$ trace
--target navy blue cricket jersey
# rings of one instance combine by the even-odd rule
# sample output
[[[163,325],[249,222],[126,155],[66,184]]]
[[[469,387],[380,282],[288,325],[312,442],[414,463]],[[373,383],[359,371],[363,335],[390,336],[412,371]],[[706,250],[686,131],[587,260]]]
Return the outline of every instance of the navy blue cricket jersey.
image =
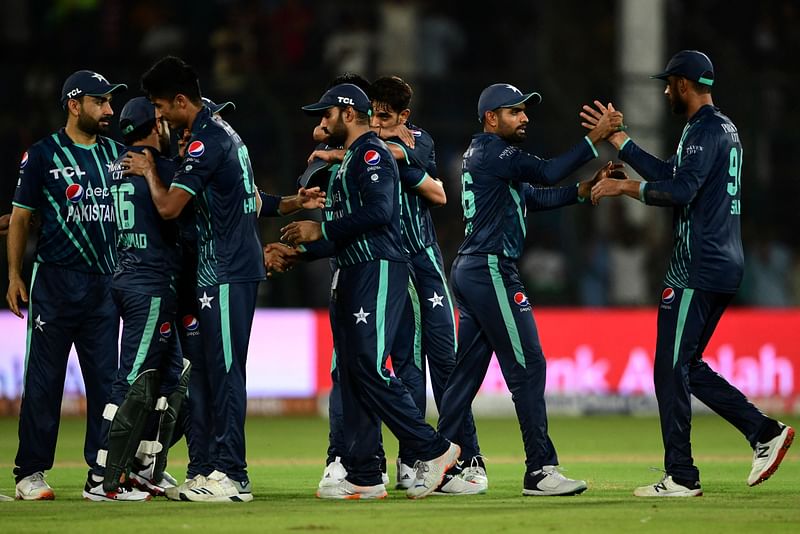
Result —
[[[415,138],[415,145],[413,149],[408,147],[396,137],[386,141],[400,147],[405,155],[405,159],[398,162],[402,194],[401,229],[404,247],[409,253],[414,254],[436,243],[436,235],[429,209],[425,199],[421,197],[414,191],[424,180],[428,176],[435,178],[437,173],[434,144],[432,137],[425,131],[409,123],[407,126]]]
[[[374,132],[367,132],[354,141],[345,154],[344,158],[330,185],[326,203],[331,220],[323,221],[321,226],[324,240],[335,243],[337,262],[339,266],[347,266],[378,259],[405,262],[400,232],[399,178],[397,165],[390,151]]]
[[[177,170],[171,186],[187,190],[194,198],[198,236],[198,250],[197,283],[199,287],[235,282],[257,281],[266,278],[256,212],[256,190],[252,168],[247,148],[237,133],[221,118],[213,116],[205,105],[195,118],[185,157]]]
[[[675,155],[666,162],[649,154],[628,139],[618,155],[648,181],[640,188],[640,198],[648,204],[674,207],[673,228],[674,245],[664,284],[668,286],[722,292],[735,292],[741,283],[744,262],[740,228],[741,194],[742,147],[736,126],[714,106],[707,105],[700,108],[689,120],[684,129]]]
[[[563,179],[597,155],[592,143],[586,138],[558,157],[546,160],[530,154],[515,146],[493,133],[480,133],[473,136],[472,142],[463,156],[462,169],[462,205],[465,224],[465,238],[459,249],[458,254],[492,254],[516,260],[521,256],[526,234],[527,204],[537,200],[532,197],[529,201],[527,196],[544,194],[528,190],[528,183],[551,185]],[[563,192],[544,195],[576,194],[577,188],[566,188]],[[545,204],[551,202],[558,203],[558,198],[544,198]]]
[[[74,144],[63,129],[35,143],[24,155],[20,163],[19,176],[13,202],[14,206],[38,212],[41,220],[35,260],[78,271],[105,274],[113,273],[116,261],[116,230],[112,200],[107,172],[111,164],[125,147],[108,138],[98,135],[95,145]]]
[[[118,235],[117,242],[117,266],[111,287],[149,295],[160,295],[169,290],[178,272],[180,263],[179,229],[177,221],[167,221],[162,219],[153,203],[149,187],[143,176],[123,175],[121,166],[123,155],[113,163],[111,170],[111,191],[114,202]],[[176,161],[161,156],[156,149],[149,148],[154,156],[158,176],[168,188],[177,166]],[[143,152],[144,147],[128,147],[131,152]]]

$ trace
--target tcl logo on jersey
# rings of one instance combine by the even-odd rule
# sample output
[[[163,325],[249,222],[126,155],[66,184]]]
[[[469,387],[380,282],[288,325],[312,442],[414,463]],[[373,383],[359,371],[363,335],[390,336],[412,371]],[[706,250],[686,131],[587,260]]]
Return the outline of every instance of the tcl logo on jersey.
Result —
[[[188,155],[195,158],[202,156],[205,150],[204,144],[200,140],[196,140],[189,144],[187,151]]]
[[[663,290],[661,298],[663,304],[670,304],[674,301],[675,297],[675,292],[673,288],[668,287]]]
[[[66,197],[69,201],[73,203],[77,203],[82,200],[84,195],[84,191],[83,187],[79,184],[70,184],[66,189]]]
[[[23,155],[20,162],[20,168],[24,168],[27,165],[29,156],[27,150]]]
[[[368,165],[377,165],[381,160],[380,154],[374,150],[368,150],[364,155],[364,162]]]
[[[48,172],[53,176],[53,179],[66,178],[80,177],[86,175],[86,172],[81,169],[77,164],[75,167],[67,167],[52,169]]]

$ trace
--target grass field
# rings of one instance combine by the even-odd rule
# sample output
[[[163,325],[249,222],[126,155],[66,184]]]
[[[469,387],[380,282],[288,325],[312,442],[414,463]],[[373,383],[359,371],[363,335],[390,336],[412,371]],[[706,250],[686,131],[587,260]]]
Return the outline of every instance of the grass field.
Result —
[[[204,504],[171,502],[161,499],[145,503],[89,503],[79,497],[87,471],[82,459],[83,421],[76,419],[63,420],[55,468],[47,476],[57,495],[53,502],[0,502],[0,532],[119,532],[123,531],[290,532],[316,531],[331,532],[653,532],[800,532],[800,446],[790,451],[779,471],[766,483],[751,489],[746,484],[752,452],[739,434],[717,416],[696,416],[693,431],[694,455],[701,472],[704,496],[692,499],[636,499],[630,494],[635,486],[656,481],[661,475],[647,468],[662,465],[660,437],[657,418],[599,416],[586,418],[552,417],[551,433],[568,476],[586,479],[590,489],[579,497],[549,498],[520,496],[524,471],[521,440],[516,420],[478,420],[482,448],[488,463],[490,489],[487,495],[466,497],[430,497],[422,501],[408,501],[402,492],[391,490],[387,501],[320,501],[313,497],[322,470],[327,437],[327,421],[314,418],[249,418],[247,429],[249,469],[256,500],[245,504]],[[0,494],[13,495],[11,471],[16,448],[16,419],[0,419]],[[186,450],[181,444],[172,451],[170,471],[180,479],[186,463]],[[396,452],[396,441],[387,436],[387,456],[393,459]],[[798,426],[798,418],[788,418],[783,421]]]

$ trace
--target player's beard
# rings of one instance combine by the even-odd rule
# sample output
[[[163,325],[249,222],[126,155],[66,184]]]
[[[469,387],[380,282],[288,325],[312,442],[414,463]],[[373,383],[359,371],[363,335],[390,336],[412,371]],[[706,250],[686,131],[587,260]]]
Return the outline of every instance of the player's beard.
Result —
[[[676,115],[683,115],[687,112],[687,107],[686,102],[681,99],[679,91],[677,86],[677,82],[672,82],[672,80],[669,84],[670,91],[668,97],[672,113]]]
[[[348,132],[340,112],[335,124],[334,122],[330,127],[325,129],[328,131],[328,139],[327,144],[330,146],[343,146],[347,138]]]
[[[78,129],[87,134],[93,136],[101,134],[105,134],[108,130],[108,125],[100,122],[100,119],[96,119],[95,119],[82,111],[78,114],[77,123]],[[110,123],[110,116],[104,116],[100,118],[105,119]]]

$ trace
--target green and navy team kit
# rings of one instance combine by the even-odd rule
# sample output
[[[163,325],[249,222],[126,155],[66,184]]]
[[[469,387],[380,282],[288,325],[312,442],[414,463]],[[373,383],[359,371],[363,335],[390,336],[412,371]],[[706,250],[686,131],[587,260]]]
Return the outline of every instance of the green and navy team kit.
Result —
[[[650,155],[628,139],[621,149],[620,157],[647,180],[640,188],[640,199],[648,204],[673,208],[673,249],[659,301],[654,381],[659,408],[667,474],[684,481],[699,481],[699,472],[692,459],[690,437],[692,395],[733,424],[754,447],[764,429],[775,423],[754,406],[742,393],[709,367],[701,357],[720,319],[741,283],[743,271],[743,255],[740,226],[742,161],[743,151],[736,126],[715,107],[706,104],[687,121],[675,154],[666,161]]]
[[[42,223],[39,230],[32,277],[29,285],[28,328],[23,391],[19,430],[20,441],[14,472],[17,480],[36,472],[49,470],[53,464],[62,396],[52,394],[62,390],[70,348],[74,344],[84,373],[87,402],[87,426],[84,452],[85,460],[97,475],[103,470],[96,462],[97,451],[103,446],[102,411],[109,397],[117,366],[119,318],[111,296],[111,278],[116,262],[116,225],[108,169],[125,147],[100,135],[92,145],[75,144],[62,129],[30,147],[20,162],[19,177],[13,203],[15,207],[35,211]]]
[[[231,479],[241,483],[247,483],[245,455],[244,424],[246,409],[246,358],[256,301],[258,283],[266,277],[257,219],[256,187],[247,147],[231,126],[204,106],[194,119],[186,153],[173,178],[171,188],[180,188],[192,195],[196,217],[198,258],[196,295],[203,353],[199,373],[194,361],[190,387],[190,397],[199,395],[208,400],[213,436],[208,446],[209,460],[206,468],[226,473]]]
[[[740,224],[741,202],[741,176],[743,151],[735,125],[715,107],[707,105],[699,109],[686,124],[675,155],[664,161],[648,154],[629,139],[621,149],[618,156],[649,181],[642,187],[642,201],[652,205],[673,207],[673,251],[664,281],[665,287],[701,289],[711,291],[732,293],[737,291],[742,279],[744,264]]]
[[[449,444],[429,426],[403,383],[392,375],[385,365],[395,339],[408,294],[409,269],[403,249],[400,228],[400,187],[397,165],[386,145],[371,131],[357,138],[348,149],[332,180],[327,200],[329,216],[321,225],[324,242],[334,251],[338,268],[332,283],[331,322],[333,329],[342,404],[342,439],[346,453],[343,458],[350,482],[361,485],[379,484],[381,480],[381,462],[380,421],[385,422],[397,439],[409,445],[409,454],[425,461],[442,454]]]
[[[463,157],[462,170],[462,205],[466,227],[464,240],[452,268],[451,279],[459,314],[457,362],[448,382],[442,401],[439,430],[446,438],[461,445],[463,459],[480,453],[476,437],[464,434],[465,415],[482,383],[493,352],[497,354],[498,361],[513,398],[522,433],[528,471],[532,472],[546,465],[558,465],[557,454],[548,434],[544,395],[546,365],[532,311],[532,306],[518,272],[516,262],[521,255],[525,237],[528,208],[542,210],[578,202],[577,187],[546,188],[540,186],[555,184],[596,156],[593,144],[586,138],[558,157],[544,160],[524,151],[492,133],[481,133],[474,136]]]
[[[151,199],[150,188],[143,176],[123,175],[122,168],[123,155],[112,164],[109,172],[117,226],[117,267],[112,280],[112,291],[123,325],[119,369],[109,402],[119,406],[124,399],[130,385],[143,370],[160,369],[160,395],[166,396],[176,389],[182,362],[175,322],[176,310],[176,281],[181,263],[181,249],[177,222],[162,219]],[[158,176],[168,187],[177,166],[174,160],[163,157],[156,149],[146,148],[153,153]],[[144,152],[143,147],[128,147],[127,151]]]

